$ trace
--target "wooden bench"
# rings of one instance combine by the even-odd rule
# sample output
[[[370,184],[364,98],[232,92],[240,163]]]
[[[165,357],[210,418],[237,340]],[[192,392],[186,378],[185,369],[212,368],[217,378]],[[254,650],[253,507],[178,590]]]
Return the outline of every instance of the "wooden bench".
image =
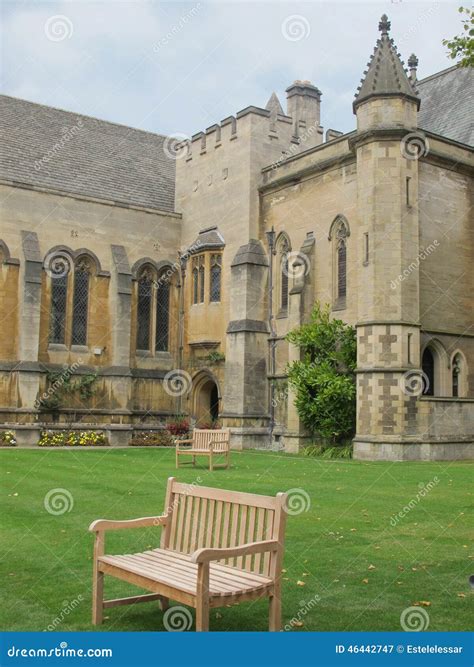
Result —
[[[179,457],[185,455],[193,457],[192,462],[194,466],[196,461],[196,456],[207,456],[209,460],[209,468],[212,472],[214,468],[214,457],[218,455],[225,455],[226,459],[225,467],[228,468],[230,461],[230,433],[229,429],[194,429],[192,439],[178,440],[175,441],[176,447],[176,468],[179,468]],[[183,444],[190,444],[190,447],[182,447]]]
[[[280,493],[273,497],[184,484],[169,477],[167,488],[164,514],[125,521],[96,520],[91,524],[89,530],[95,533],[93,564],[93,601],[92,624],[102,623],[104,608],[160,599],[162,609],[167,610],[169,598],[196,609],[196,631],[209,630],[209,610],[213,608],[268,596],[270,604],[269,630],[276,631],[281,629],[281,573],[284,547],[285,509],[286,494]],[[118,529],[162,526],[160,547],[139,553],[120,555],[105,555],[105,531]],[[145,595],[103,601],[104,575],[109,575],[138,586],[150,592]]]

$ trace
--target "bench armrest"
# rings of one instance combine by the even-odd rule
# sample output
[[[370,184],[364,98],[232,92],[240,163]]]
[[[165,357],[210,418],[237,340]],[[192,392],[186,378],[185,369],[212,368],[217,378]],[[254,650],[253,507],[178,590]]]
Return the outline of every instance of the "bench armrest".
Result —
[[[178,446],[181,444],[188,443],[192,443],[193,441],[193,439],[186,439],[182,440],[176,439],[175,441],[175,445]]]
[[[96,532],[110,530],[115,530],[129,528],[133,528],[157,526],[164,526],[167,522],[167,516],[156,516],[154,517],[144,517],[135,519],[118,521],[100,519],[93,522],[89,527],[89,532]]]
[[[281,544],[275,540],[249,543],[237,547],[221,548],[202,548],[194,551],[191,557],[191,562],[196,563],[204,563],[225,558],[243,556],[271,551],[277,551],[281,548]]]

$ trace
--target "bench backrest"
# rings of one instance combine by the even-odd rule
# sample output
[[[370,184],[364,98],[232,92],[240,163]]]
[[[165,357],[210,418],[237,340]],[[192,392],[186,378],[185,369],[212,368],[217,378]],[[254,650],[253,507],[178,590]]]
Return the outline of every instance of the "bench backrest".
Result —
[[[202,547],[225,548],[263,540],[277,540],[283,544],[286,514],[284,507],[286,494],[281,493],[276,496],[267,496],[212,488],[176,482],[174,478],[169,478],[168,483],[165,512],[171,518],[162,534],[161,547],[175,551],[189,554]],[[249,571],[268,575],[272,573],[272,565],[275,554],[269,552],[265,554],[258,554],[227,559],[222,561],[228,565]]]
[[[209,443],[213,441],[213,451],[218,452],[225,451],[227,450],[230,436],[229,429],[194,429],[193,434],[193,444],[192,446],[194,449],[209,450]]]

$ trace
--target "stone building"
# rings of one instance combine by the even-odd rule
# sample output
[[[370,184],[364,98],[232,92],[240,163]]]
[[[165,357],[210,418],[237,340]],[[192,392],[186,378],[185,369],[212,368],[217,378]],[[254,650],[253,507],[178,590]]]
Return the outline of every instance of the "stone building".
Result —
[[[358,344],[356,457],[369,459],[468,458],[474,451],[474,382],[472,177],[474,133],[472,125],[473,70],[452,67],[418,82],[413,54],[405,71],[384,15],[379,26],[380,34],[353,104],[357,129],[345,134],[320,127],[321,90],[304,80],[288,86],[286,113],[273,92],[265,109],[252,105],[180,143],[170,138],[13,98],[2,96],[3,155],[1,168],[2,210],[0,229],[0,428],[15,428],[20,443],[36,443],[41,427],[77,427],[92,423],[106,429],[113,444],[126,444],[134,430],[158,428],[176,414],[188,414],[201,425],[216,419],[232,429],[233,447],[278,446],[294,452],[307,441],[287,385],[286,366],[298,353],[284,338],[289,330],[307,320],[314,302],[329,303],[335,315],[356,327]],[[94,384],[94,392],[87,393],[88,379]]]

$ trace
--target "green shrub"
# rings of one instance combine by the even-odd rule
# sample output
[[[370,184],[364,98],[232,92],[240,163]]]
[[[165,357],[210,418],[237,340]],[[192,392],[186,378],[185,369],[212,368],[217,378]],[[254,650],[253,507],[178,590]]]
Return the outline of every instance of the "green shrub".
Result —
[[[314,445],[309,445],[303,449],[303,455],[315,458],[330,459],[348,459],[352,458],[353,451],[353,447],[351,443],[336,446]]]
[[[45,430],[41,432],[40,439],[37,444],[41,447],[71,447],[94,446],[108,446],[109,442],[104,432],[100,431],[86,430],[80,431],[58,430]]]
[[[17,445],[16,437],[14,431],[10,430],[6,430],[4,431],[0,431],[0,447],[13,447]]]
[[[295,388],[295,404],[302,423],[313,436],[327,444],[335,444],[351,437],[355,431],[356,405],[356,384],[355,379],[356,357],[356,333],[354,328],[340,320],[331,318],[329,304],[323,308],[317,303],[311,315],[310,322],[290,332],[286,338],[300,349],[300,359],[289,365],[288,370],[289,383]]]

